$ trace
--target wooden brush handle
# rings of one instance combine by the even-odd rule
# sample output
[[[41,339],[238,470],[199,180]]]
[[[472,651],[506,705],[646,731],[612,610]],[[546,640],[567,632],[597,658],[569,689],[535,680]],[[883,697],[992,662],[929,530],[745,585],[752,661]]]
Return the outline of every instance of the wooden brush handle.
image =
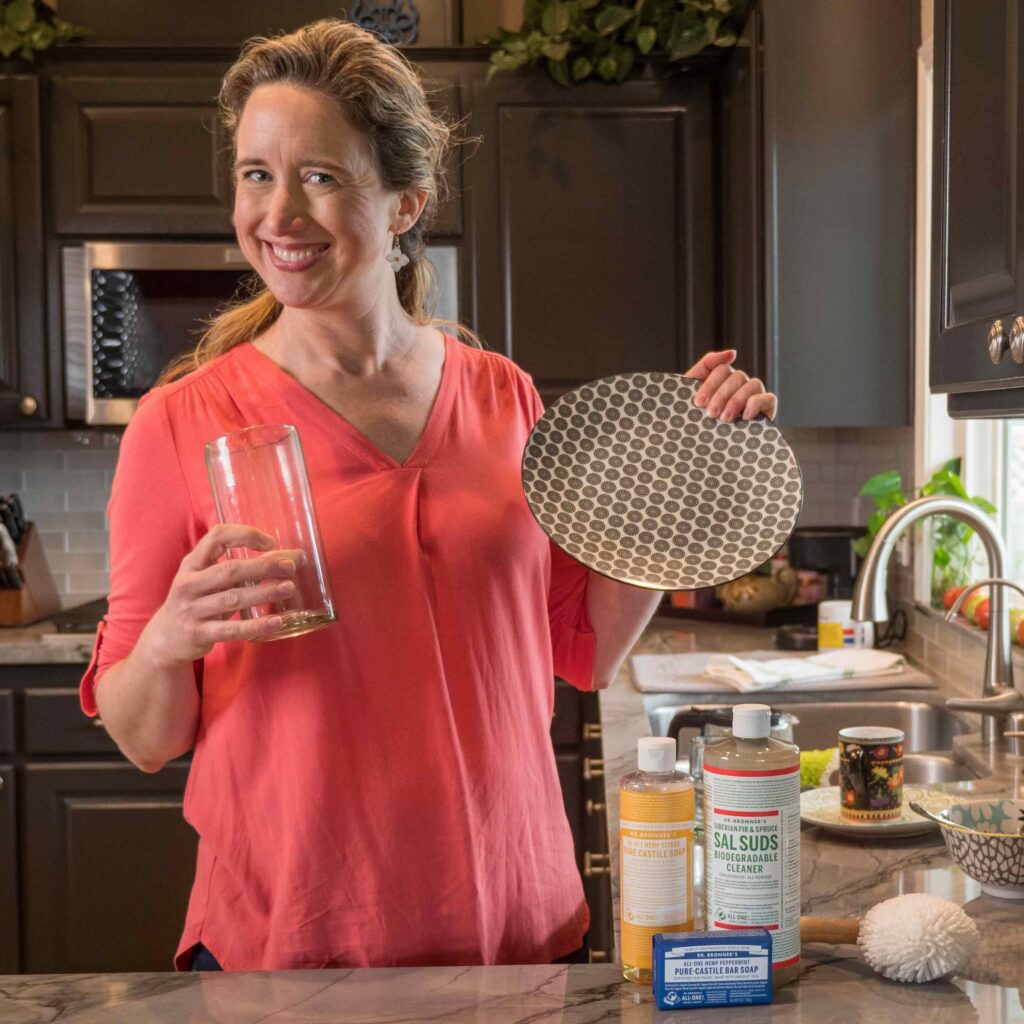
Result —
[[[843,919],[808,917],[801,917],[801,942],[806,943],[814,942],[835,945],[856,944],[860,927],[860,921],[855,919]]]

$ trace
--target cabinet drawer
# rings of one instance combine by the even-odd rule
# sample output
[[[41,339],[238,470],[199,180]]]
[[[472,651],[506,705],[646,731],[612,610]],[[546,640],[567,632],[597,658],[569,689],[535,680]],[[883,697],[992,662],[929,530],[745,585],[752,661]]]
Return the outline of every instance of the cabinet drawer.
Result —
[[[13,726],[14,706],[12,691],[4,688],[0,693],[0,753],[6,754],[14,751],[14,730]]]
[[[86,717],[80,709],[78,690],[69,688],[29,689],[24,692],[24,753],[29,754],[106,753],[117,752],[117,746],[107,733],[100,719]]]

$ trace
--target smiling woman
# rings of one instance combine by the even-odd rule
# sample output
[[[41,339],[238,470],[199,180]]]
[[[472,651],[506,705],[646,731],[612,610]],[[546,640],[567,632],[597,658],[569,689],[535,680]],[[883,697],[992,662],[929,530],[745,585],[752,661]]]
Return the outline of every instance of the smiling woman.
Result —
[[[256,295],[217,316],[200,345],[143,398],[123,437],[109,508],[111,573],[110,608],[81,688],[82,703],[137,766],[151,773],[194,746],[183,812],[199,836],[196,876],[174,965],[242,970],[352,966],[545,963],[581,955],[589,918],[549,733],[556,675],[584,690],[608,685],[658,599],[591,573],[549,542],[527,507],[521,479],[522,450],[543,409],[532,379],[510,360],[441,332],[429,312],[429,272],[422,236],[437,203],[451,128],[434,117],[414,71],[397,51],[350,23],[328,19],[281,37],[253,40],[226,76],[221,95],[224,124],[235,149],[235,233],[262,284]],[[300,436],[339,616],[326,628],[269,644],[280,618],[241,618],[239,612],[289,590],[298,561],[253,523],[218,524],[203,456],[204,444],[222,434],[265,423],[289,423]],[[773,411],[775,397],[733,367],[731,351],[705,355],[689,372],[703,381],[696,399],[710,417],[729,419]]]

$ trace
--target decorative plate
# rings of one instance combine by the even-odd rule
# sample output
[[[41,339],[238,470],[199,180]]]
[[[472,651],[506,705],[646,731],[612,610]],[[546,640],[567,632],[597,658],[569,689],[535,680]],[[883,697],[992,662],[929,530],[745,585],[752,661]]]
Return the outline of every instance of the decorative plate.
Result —
[[[526,500],[542,528],[560,548],[587,567],[616,580],[651,589],[684,590],[712,587],[740,577],[762,565],[784,545],[797,521],[802,502],[802,481],[797,461],[779,429],[767,418],[722,423],[691,403],[701,381],[668,373],[633,373],[599,379],[562,396],[541,417],[527,441],[521,466]]]
[[[910,809],[909,804],[912,800],[934,814],[940,814],[957,799],[955,795],[918,787],[904,785],[900,817],[883,821],[855,822],[841,817],[839,807],[839,787],[823,787],[801,793],[801,821],[849,836],[854,835],[885,837],[900,837],[926,833],[939,827],[933,821],[919,816]]]

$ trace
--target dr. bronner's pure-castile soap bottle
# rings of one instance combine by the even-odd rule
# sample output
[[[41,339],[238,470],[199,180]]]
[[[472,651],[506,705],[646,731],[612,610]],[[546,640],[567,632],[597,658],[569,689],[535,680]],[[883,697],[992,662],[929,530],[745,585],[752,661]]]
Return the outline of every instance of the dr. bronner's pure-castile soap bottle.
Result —
[[[732,737],[706,746],[703,759],[704,877],[705,928],[710,929],[767,928],[772,936],[773,984],[776,989],[798,975],[800,954],[800,784],[798,747],[770,738],[770,707],[758,704],[740,704],[733,709]]]
[[[647,737],[639,739],[638,771],[623,778],[620,788],[620,853],[621,943],[625,979],[650,985],[654,933],[693,930],[692,863],[694,816],[694,792],[691,778],[675,770],[677,741],[670,737]]]

